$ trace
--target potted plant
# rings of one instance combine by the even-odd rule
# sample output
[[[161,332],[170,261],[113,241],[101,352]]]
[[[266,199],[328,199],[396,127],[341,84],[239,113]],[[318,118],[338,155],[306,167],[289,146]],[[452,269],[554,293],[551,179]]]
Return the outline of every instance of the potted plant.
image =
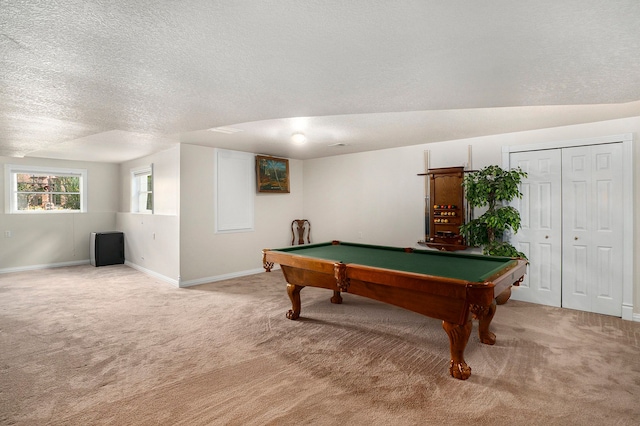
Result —
[[[466,174],[463,181],[466,199],[471,208],[488,208],[481,216],[468,222],[461,226],[460,230],[469,246],[483,247],[483,254],[501,256],[526,258],[527,257],[508,242],[503,240],[506,231],[510,229],[514,234],[520,227],[520,214],[516,209],[506,204],[516,198],[521,198],[522,194],[518,187],[522,179],[528,175],[519,168],[507,171],[498,166],[492,165],[477,171]]]

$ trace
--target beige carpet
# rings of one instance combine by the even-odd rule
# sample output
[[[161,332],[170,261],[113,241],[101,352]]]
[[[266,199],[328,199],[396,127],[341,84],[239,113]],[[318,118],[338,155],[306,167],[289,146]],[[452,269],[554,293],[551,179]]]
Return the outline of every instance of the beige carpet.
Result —
[[[479,344],[476,323],[465,354],[473,374],[467,382],[448,376],[448,339],[439,321],[346,293],[342,306],[329,303],[330,291],[306,287],[302,292],[302,318],[297,321],[286,320],[285,313],[290,306],[281,272],[277,271],[179,290],[124,265],[101,267],[83,266],[0,275],[0,425],[289,425],[298,424],[337,425],[442,425],[446,424],[505,425],[640,425],[640,324],[610,317],[511,301],[498,309],[492,328],[499,338],[495,347]]]

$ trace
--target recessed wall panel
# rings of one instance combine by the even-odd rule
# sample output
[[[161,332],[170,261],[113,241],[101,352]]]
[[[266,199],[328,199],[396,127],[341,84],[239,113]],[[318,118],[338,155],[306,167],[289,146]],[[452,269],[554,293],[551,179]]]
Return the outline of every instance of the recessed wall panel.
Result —
[[[612,195],[612,182],[609,180],[600,180],[596,183],[597,193],[597,204],[596,208],[597,220],[597,231],[609,231],[612,229],[612,225],[611,221],[613,216]]]
[[[518,167],[528,174],[529,174],[530,170],[530,161],[526,160],[520,160],[516,162],[517,167]]]
[[[574,208],[572,209],[573,213],[573,218],[572,222],[574,230],[586,230],[588,225],[587,220],[588,220],[587,191],[587,183],[584,181],[574,181],[572,187],[575,204]]]
[[[571,161],[571,165],[572,171],[577,173],[580,172],[584,172],[585,170],[586,161],[586,157],[581,155],[576,155],[572,157]]]
[[[523,194],[522,198],[516,201],[517,205],[516,209],[520,212],[521,218],[521,227],[524,229],[531,229],[531,204],[530,200],[531,194],[531,185],[527,183],[522,183],[520,189],[522,194]]]
[[[575,280],[573,283],[572,293],[576,295],[587,295],[587,283],[588,277],[587,273],[588,269],[588,254],[586,246],[573,246],[573,269]]]
[[[611,271],[614,266],[612,260],[613,251],[611,247],[598,247],[596,251],[597,263],[597,297],[610,299],[612,296],[612,275]]]
[[[597,171],[611,170],[611,164],[612,158],[610,153],[601,153],[596,155],[596,167]]]
[[[536,210],[538,213],[538,220],[540,229],[545,230],[550,230],[552,223],[552,215],[551,211],[552,205],[551,197],[552,193],[551,187],[551,183],[547,182],[539,183],[537,206]]]
[[[515,245],[517,250],[525,254],[525,255],[528,259],[531,258],[531,247],[529,242],[520,242]],[[528,288],[530,288],[530,282],[529,273],[526,273],[523,280],[519,285],[519,287]],[[529,271],[531,267],[530,265],[529,269]]]
[[[538,159],[538,169],[541,174],[546,174],[550,173],[551,169],[551,159],[549,158]]]
[[[539,289],[543,291],[551,291],[552,277],[552,248],[550,244],[539,244],[538,249],[540,262],[539,275],[540,276]]]
[[[516,247],[517,247],[517,250],[525,254],[525,255],[528,259],[531,255],[530,247],[530,243],[528,242],[519,242]]]

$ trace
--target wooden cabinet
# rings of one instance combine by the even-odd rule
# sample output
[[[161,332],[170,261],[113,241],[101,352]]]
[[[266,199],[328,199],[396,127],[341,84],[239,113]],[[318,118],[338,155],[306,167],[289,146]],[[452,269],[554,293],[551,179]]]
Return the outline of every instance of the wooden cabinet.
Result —
[[[460,234],[460,226],[465,223],[465,204],[463,184],[464,167],[451,167],[447,168],[431,169],[427,174],[429,178],[429,196],[427,208],[429,212],[426,223],[426,246],[446,251],[463,250],[467,248],[464,239]]]

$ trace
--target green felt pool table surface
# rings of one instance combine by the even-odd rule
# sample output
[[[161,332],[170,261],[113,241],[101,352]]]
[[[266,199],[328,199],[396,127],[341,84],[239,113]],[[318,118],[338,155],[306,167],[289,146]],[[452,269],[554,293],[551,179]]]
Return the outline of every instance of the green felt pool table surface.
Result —
[[[297,255],[351,264],[356,264],[388,269],[463,280],[470,282],[482,282],[509,266],[514,264],[517,260],[509,258],[436,251],[432,250],[414,250],[409,253],[402,248],[341,242],[340,244],[333,244],[329,242],[304,246],[295,246],[275,250]]]

